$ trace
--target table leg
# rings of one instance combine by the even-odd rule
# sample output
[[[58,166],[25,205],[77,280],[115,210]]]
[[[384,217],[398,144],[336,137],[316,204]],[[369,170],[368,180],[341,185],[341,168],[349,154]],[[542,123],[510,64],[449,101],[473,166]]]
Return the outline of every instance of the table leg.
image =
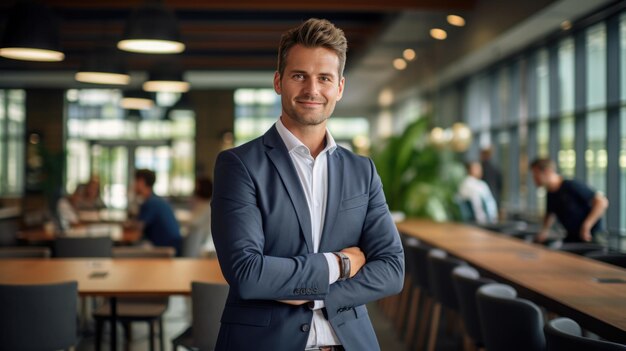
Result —
[[[117,351],[117,299],[115,296],[111,296],[109,300],[110,308],[110,351]]]

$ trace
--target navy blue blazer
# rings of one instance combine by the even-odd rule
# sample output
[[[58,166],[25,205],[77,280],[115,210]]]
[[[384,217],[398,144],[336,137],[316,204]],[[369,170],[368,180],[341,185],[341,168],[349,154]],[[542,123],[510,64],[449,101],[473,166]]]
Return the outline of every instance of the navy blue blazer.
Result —
[[[387,206],[379,177],[371,160],[354,154],[339,146],[328,158],[328,191],[325,221],[318,253],[313,253],[310,214],[301,184],[285,145],[274,126],[265,135],[239,147],[221,152],[216,160],[212,206],[212,232],[221,269],[231,289],[222,315],[216,350],[305,350],[313,313],[307,305],[295,306],[280,303],[275,300],[325,300],[325,315],[347,351],[379,350],[378,343],[364,304],[399,292],[402,288],[404,273],[404,256],[398,233]],[[322,253],[339,251],[350,246],[360,246],[368,261],[354,278],[328,285],[328,263]]]

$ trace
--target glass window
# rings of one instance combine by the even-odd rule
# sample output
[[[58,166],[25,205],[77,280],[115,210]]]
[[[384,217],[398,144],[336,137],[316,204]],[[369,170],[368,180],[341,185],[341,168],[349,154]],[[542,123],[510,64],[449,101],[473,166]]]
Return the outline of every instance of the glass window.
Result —
[[[561,144],[558,156],[558,161],[560,172],[567,178],[575,178],[575,173],[576,155],[574,147],[574,141],[575,127],[574,118],[570,116],[561,119],[560,124],[560,138]]]
[[[546,120],[542,120],[537,123],[537,157],[543,157],[541,158],[549,157],[549,122]]]
[[[24,182],[23,184],[25,159],[24,150],[25,146],[24,142],[25,134],[25,103],[26,95],[23,90],[0,90],[0,195],[18,195],[23,192]]]
[[[537,54],[537,65],[536,69],[537,85],[537,111],[539,119],[548,118],[549,114],[549,57],[547,49],[541,49]]]
[[[575,86],[574,79],[574,40],[571,38],[566,38],[559,43],[558,57],[559,61],[559,70],[558,74],[559,78],[560,95],[560,105],[561,113],[571,114],[574,110],[574,90]]]
[[[604,110],[592,112],[587,115],[587,149],[585,153],[585,157],[587,169],[587,180],[590,185],[597,190],[606,193],[606,187],[607,154],[606,147],[606,114]]]
[[[590,108],[604,107],[606,103],[606,80],[607,76],[606,57],[606,28],[604,22],[587,29],[586,36],[587,79],[587,106]]]
[[[621,100],[626,102],[626,12],[621,15],[620,22],[620,59],[621,65],[620,69],[621,75],[621,89],[620,87],[621,95]],[[623,211],[622,212],[626,211],[626,208],[622,207]]]
[[[619,163],[620,165],[621,183],[620,187],[621,191],[621,195],[620,197],[621,201],[620,208],[621,224],[621,228],[626,234],[626,107],[621,108],[621,145]]]

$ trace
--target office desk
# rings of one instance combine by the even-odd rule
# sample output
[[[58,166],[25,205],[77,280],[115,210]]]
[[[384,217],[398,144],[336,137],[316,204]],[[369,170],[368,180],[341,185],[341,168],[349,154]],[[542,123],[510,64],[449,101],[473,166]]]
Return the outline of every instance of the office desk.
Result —
[[[42,284],[69,281],[78,281],[78,295],[85,296],[102,296],[110,298],[111,310],[111,324],[115,325],[117,317],[116,313],[117,297],[140,296],[150,295],[155,296],[186,295],[191,294],[191,282],[195,281],[218,284],[226,284],[218,263],[216,259],[8,259],[2,261],[0,265],[0,284]],[[116,350],[116,328],[111,327],[111,349]],[[98,274],[106,272],[104,276]]]
[[[528,298],[556,313],[576,320],[585,328],[610,340],[626,343],[626,269],[624,269],[568,253],[550,250],[545,247],[466,225],[449,223],[437,223],[426,220],[415,220],[411,219],[397,224],[399,231],[433,246],[442,249],[474,266],[487,275],[513,286],[519,291],[521,296]],[[616,278],[625,281],[625,283],[599,283],[597,278]]]

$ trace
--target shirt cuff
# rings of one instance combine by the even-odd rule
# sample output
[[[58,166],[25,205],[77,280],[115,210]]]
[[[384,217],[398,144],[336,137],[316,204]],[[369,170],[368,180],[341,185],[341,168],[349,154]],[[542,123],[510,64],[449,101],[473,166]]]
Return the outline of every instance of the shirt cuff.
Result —
[[[324,253],[324,255],[327,261],[329,270],[329,285],[333,284],[334,283],[339,279],[340,275],[339,263],[338,263],[336,254],[331,253]]]

